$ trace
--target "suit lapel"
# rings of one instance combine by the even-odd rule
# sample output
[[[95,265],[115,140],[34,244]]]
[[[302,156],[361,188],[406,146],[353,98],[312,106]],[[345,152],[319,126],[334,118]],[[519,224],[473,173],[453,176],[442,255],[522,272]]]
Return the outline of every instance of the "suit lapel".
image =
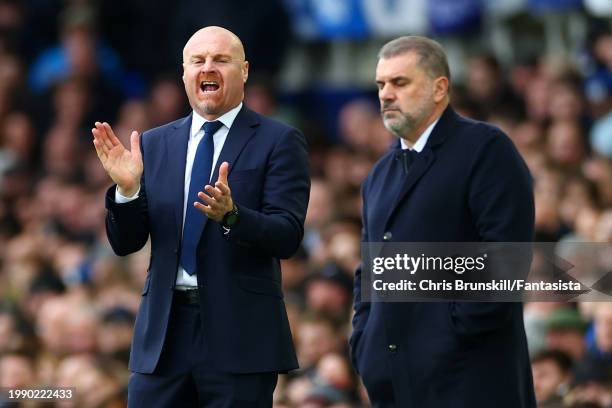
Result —
[[[384,225],[387,226],[394,216],[403,200],[405,200],[408,195],[418,182],[429,169],[436,160],[435,149],[438,145],[442,144],[446,138],[457,115],[449,105],[445,110],[433,130],[424,149],[417,155],[406,176],[404,184],[393,202],[392,208]]]
[[[409,171],[405,178],[405,181],[398,194],[393,202],[392,209],[389,213],[389,215],[384,225],[387,225],[395,214],[402,201],[405,199],[408,194],[431,166],[435,160],[435,154],[431,149],[425,148],[422,152],[417,155],[415,160],[410,167]]]
[[[232,172],[235,162],[257,127],[260,123],[258,115],[243,105],[231,127],[219,156],[215,164],[215,167],[211,179],[211,186],[218,180],[219,169],[220,165],[226,160],[229,164],[229,169],[228,176]],[[204,229],[208,220],[207,216],[204,221],[203,228]]]
[[[231,174],[236,160],[259,124],[259,119],[257,114],[243,105],[234,122],[228,134],[225,142],[215,166],[211,179],[212,184],[217,181],[220,165],[226,160],[229,164],[229,174]]]
[[[191,126],[192,115],[189,115],[175,125],[166,136],[165,140],[167,152],[167,158],[166,162],[167,172],[170,181],[168,184],[170,191],[167,193],[172,197],[176,197],[174,201],[174,209],[177,231],[177,236],[180,243],[183,219],[184,196],[185,174],[187,149]]]

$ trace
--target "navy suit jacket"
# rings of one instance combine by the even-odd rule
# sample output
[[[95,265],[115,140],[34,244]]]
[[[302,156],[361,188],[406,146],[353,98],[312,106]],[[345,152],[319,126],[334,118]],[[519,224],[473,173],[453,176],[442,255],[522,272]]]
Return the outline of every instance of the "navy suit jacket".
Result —
[[[361,267],[356,271],[353,331],[350,342],[353,361],[374,401],[389,390],[384,388],[384,379],[391,379],[396,406],[425,408],[536,407],[522,314],[522,303],[433,302],[429,303],[364,302],[361,297]],[[424,149],[413,163],[397,198],[389,197],[389,185],[395,181],[387,176],[399,144],[379,160],[365,181],[363,187],[363,242],[393,241],[398,242],[523,242],[532,240],[534,227],[534,210],[532,182],[528,169],[509,138],[494,126],[460,117],[448,106],[435,127]]]
[[[308,157],[305,139],[299,131],[243,107],[235,119],[216,164],[211,180],[217,180],[219,165],[225,161],[230,162],[228,180],[234,201],[239,209],[239,223],[224,237],[222,225],[210,219],[205,223],[197,251],[197,273],[203,330],[206,337],[206,350],[201,350],[213,366],[223,371],[237,373],[262,372],[284,372],[298,367],[281,289],[281,272],[279,258],[289,258],[297,249],[301,241],[310,188]],[[164,344],[179,261],[183,216],[184,178],[187,146],[191,123],[190,116],[143,133],[141,139],[144,167],[139,198],[128,203],[118,204],[114,201],[114,186],[108,190],[106,200],[107,216],[106,220],[107,234],[113,250],[119,255],[126,255],[139,250],[151,239],[151,260],[135,325],[129,368],[134,372],[149,373],[154,371]]]

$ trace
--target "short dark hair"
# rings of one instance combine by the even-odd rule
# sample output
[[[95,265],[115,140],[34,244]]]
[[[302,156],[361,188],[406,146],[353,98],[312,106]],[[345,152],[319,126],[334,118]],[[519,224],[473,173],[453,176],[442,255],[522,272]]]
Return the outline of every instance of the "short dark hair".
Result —
[[[378,59],[386,59],[412,52],[419,56],[419,65],[432,77],[444,76],[450,80],[450,71],[446,54],[443,48],[437,41],[421,36],[403,36],[390,41],[383,46],[379,52]]]
[[[539,363],[547,361],[551,361],[555,363],[563,373],[569,373],[573,366],[573,362],[570,356],[566,353],[562,351],[558,350],[545,350],[538,353],[532,357],[531,362],[532,364]]]

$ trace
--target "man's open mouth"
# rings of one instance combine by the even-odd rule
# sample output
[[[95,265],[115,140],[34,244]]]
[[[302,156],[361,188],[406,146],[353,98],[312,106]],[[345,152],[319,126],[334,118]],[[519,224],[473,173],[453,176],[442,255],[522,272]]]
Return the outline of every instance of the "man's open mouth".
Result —
[[[202,92],[207,93],[213,93],[217,91],[220,87],[218,83],[215,81],[202,81],[200,84],[200,88]]]

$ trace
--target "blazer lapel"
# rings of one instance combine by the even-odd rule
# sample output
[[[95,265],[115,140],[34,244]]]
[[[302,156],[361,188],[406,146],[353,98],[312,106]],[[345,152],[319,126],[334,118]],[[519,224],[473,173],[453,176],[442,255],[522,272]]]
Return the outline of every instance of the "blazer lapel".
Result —
[[[225,142],[215,166],[211,179],[212,184],[218,179],[219,167],[226,160],[229,164],[229,175],[232,172],[234,163],[252,135],[255,131],[255,129],[260,123],[258,115],[243,105],[234,122],[228,134]]]
[[[400,204],[420,179],[427,171],[431,166],[435,160],[435,156],[434,152],[426,147],[422,152],[417,155],[415,160],[410,167],[404,183],[393,203],[392,209],[384,225],[386,226],[395,214]]]
[[[183,219],[184,196],[185,174],[187,149],[191,126],[192,114],[179,121],[175,126],[170,130],[165,139],[168,159],[166,162],[167,172],[170,181],[168,184],[170,191],[167,192],[171,197],[175,197],[174,204],[174,209],[176,225],[176,231],[179,243],[181,239],[181,235]]]
[[[228,176],[232,172],[235,162],[260,123],[258,115],[243,105],[231,127],[219,156],[215,164],[215,167],[211,179],[211,185],[214,185],[218,178],[220,164],[227,161],[229,165]],[[202,229],[204,229],[208,220],[206,216]]]
[[[436,157],[434,148],[443,143],[451,129],[451,125],[456,119],[456,114],[449,105],[445,110],[433,130],[424,149],[416,157],[416,159],[411,166],[407,175],[405,182],[394,201],[392,208],[384,225],[387,226],[390,221],[397,211],[398,207],[414,187],[435,161]]]

